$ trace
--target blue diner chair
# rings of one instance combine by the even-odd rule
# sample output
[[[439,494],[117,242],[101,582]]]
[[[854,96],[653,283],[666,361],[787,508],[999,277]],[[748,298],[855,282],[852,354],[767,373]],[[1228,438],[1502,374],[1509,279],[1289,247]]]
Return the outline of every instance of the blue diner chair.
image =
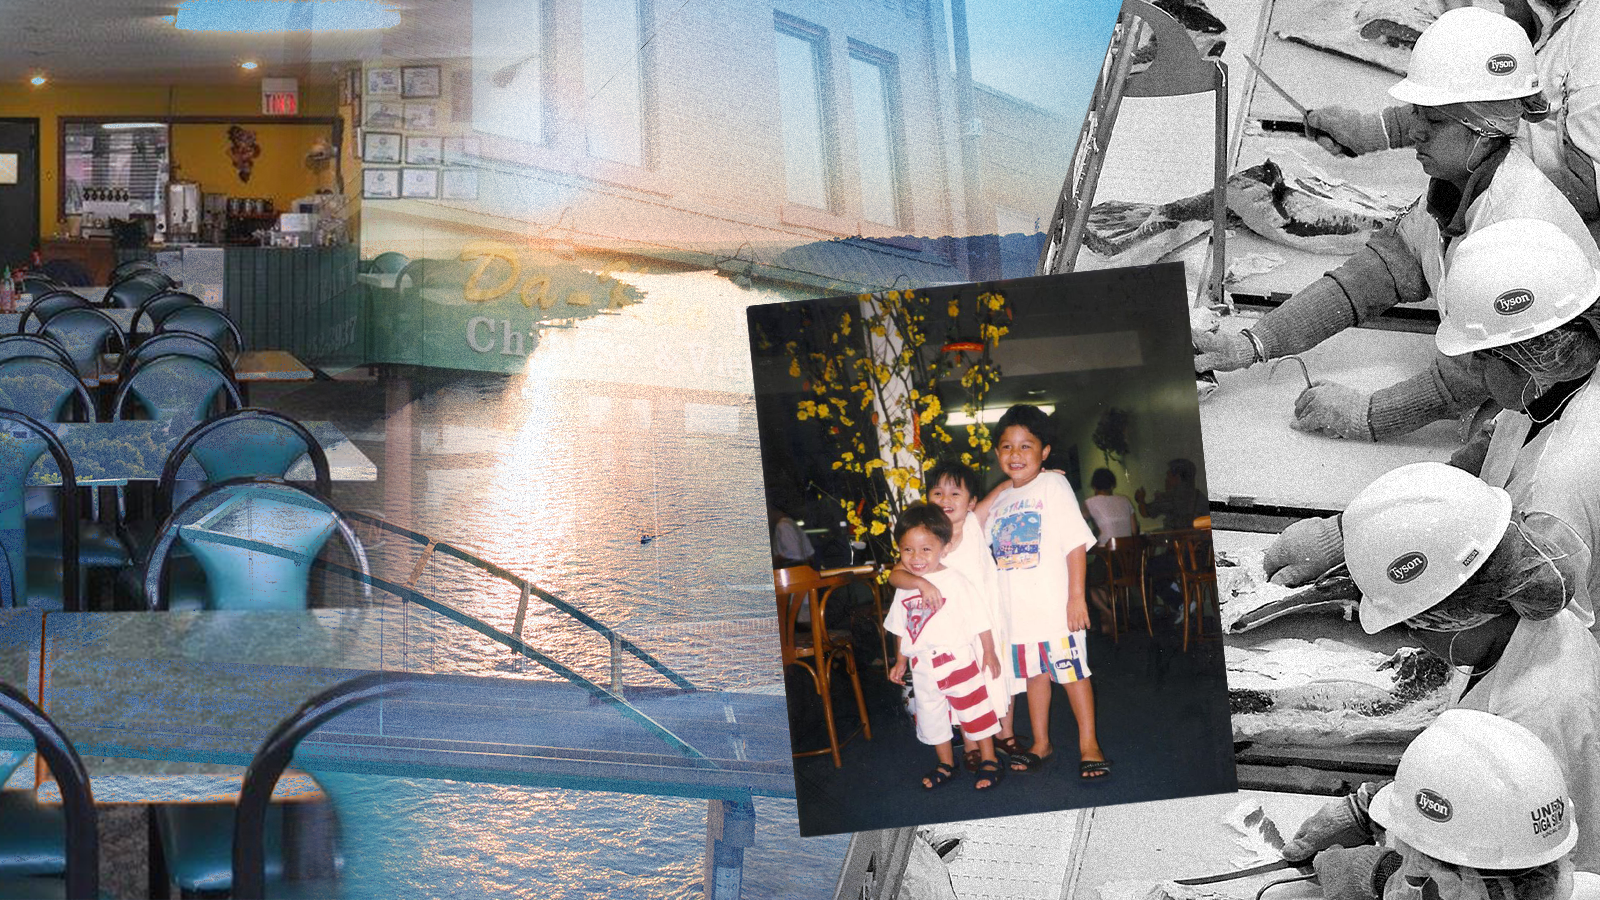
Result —
[[[111,271],[109,277],[109,283],[113,284],[125,277],[138,271],[149,271],[160,272],[159,267],[154,260],[146,258],[126,260],[116,265]]]
[[[186,306],[203,306],[203,302],[193,294],[174,290],[169,290],[150,295],[138,304],[128,330],[129,346],[137,345],[149,337],[149,333],[141,333],[139,329],[141,324],[148,320],[153,333],[156,320],[170,312]]]
[[[0,682],[0,716],[20,726],[32,740],[33,749],[42,758],[60,788],[62,803],[59,817],[44,812],[35,817],[29,815],[31,825],[44,829],[59,821],[61,832],[37,833],[21,837],[23,844],[10,845],[0,844],[0,853],[9,865],[0,862],[0,897],[45,900],[57,898],[90,898],[98,896],[99,854],[96,811],[86,768],[67,736],[32,700],[14,686]],[[0,758],[10,756],[12,767],[21,762],[16,753],[0,750]],[[51,836],[61,834],[59,849]],[[7,833],[0,829],[0,841]]]
[[[219,400],[228,409],[238,409],[242,404],[238,386],[229,374],[207,360],[187,355],[168,355],[145,358],[120,381],[112,407],[113,421],[128,418],[130,400],[147,419],[177,421],[184,425],[205,420]]]
[[[410,262],[410,258],[404,254],[397,251],[387,251],[372,259],[367,265],[366,271],[378,274],[396,274],[403,270]]]
[[[35,330],[42,329],[44,322],[54,315],[67,309],[93,307],[92,303],[69,289],[57,289],[40,294],[36,294],[19,316],[17,334],[28,333],[28,323],[31,318],[36,323]]]
[[[156,321],[154,333],[179,332],[197,334],[206,338],[224,349],[235,360],[246,348],[243,336],[237,324],[222,311],[211,307],[199,306],[186,306],[163,314]]]
[[[22,292],[34,298],[66,287],[53,278],[41,273],[30,273],[21,279]]]
[[[101,309],[90,307],[67,309],[52,316],[40,327],[40,332],[60,343],[71,357],[80,376],[86,378],[99,377],[102,354],[109,352],[126,353],[126,338],[120,326]]]
[[[82,608],[79,580],[79,506],[76,476],[70,457],[61,441],[48,426],[34,418],[12,410],[0,409],[0,545],[4,549],[11,575],[13,604],[80,612]],[[60,474],[59,493],[56,510],[60,524],[59,555],[52,557],[35,557],[30,565],[27,542],[26,483],[33,466],[48,452]]]
[[[16,357],[42,357],[58,361],[70,371],[76,371],[72,359],[58,342],[46,336],[37,334],[9,334],[0,336],[0,361]]]
[[[302,610],[309,607],[309,573],[328,540],[336,533],[363,575],[371,573],[363,546],[346,518],[327,500],[314,491],[273,477],[237,478],[209,486],[182,504],[163,521],[143,563],[142,592],[148,610],[182,608],[177,601],[195,602],[192,593],[181,594],[175,578],[169,590],[169,572],[177,545],[186,545],[204,574],[205,586],[201,608],[221,610]],[[363,583],[363,596],[370,598],[370,584]]]
[[[138,365],[148,360],[163,356],[184,356],[196,358],[211,364],[237,383],[237,378],[227,354],[213,342],[199,335],[180,332],[170,332],[141,341],[120,359],[118,382],[127,378]]]

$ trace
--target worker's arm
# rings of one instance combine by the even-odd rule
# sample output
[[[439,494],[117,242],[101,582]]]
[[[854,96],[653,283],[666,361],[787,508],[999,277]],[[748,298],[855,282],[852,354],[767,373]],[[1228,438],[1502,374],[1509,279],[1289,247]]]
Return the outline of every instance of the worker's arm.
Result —
[[[1406,226],[1416,227],[1406,217],[1430,215],[1418,203],[1398,220],[1380,228],[1358,253],[1262,317],[1249,331],[1256,336],[1267,359],[1296,354],[1309,349],[1341,331],[1375,317],[1399,303],[1424,300],[1429,292],[1420,261],[1403,236]]]
[[[1370,413],[1371,429],[1376,440],[1404,435],[1438,420],[1454,418],[1480,405],[1491,396],[1484,380],[1482,364],[1471,354],[1452,358],[1436,352],[1430,369],[1407,380],[1375,392],[1372,397]]]
[[[1338,156],[1361,155],[1381,150],[1414,145],[1410,108],[1406,106],[1394,106],[1375,112],[1329,105],[1308,111],[1304,120],[1306,135],[1331,153]]]
[[[1600,177],[1600,85],[1600,53],[1578,53],[1564,79],[1565,101],[1559,115],[1562,140],[1563,164],[1558,170],[1545,172],[1573,205],[1585,222],[1593,226],[1600,218],[1600,205],[1596,185]],[[1580,36],[1580,46],[1591,46],[1600,39],[1600,33]],[[1575,27],[1570,20],[1565,27]]]

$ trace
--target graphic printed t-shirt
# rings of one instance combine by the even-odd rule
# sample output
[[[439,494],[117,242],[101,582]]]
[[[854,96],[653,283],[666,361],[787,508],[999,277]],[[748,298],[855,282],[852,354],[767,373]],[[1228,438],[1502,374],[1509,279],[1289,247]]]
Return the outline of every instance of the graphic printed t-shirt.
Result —
[[[902,637],[900,651],[910,658],[925,650],[965,648],[970,646],[980,634],[991,629],[988,613],[977,591],[967,579],[954,569],[948,567],[922,576],[938,588],[946,601],[936,613],[920,592],[902,589],[897,590],[885,619],[886,630]]]
[[[989,531],[991,550],[998,568],[1002,608],[1005,612],[1007,639],[1012,644],[1059,640],[1069,634],[1067,623],[1068,577],[1067,556],[1073,549],[1094,547],[1096,541],[1082,517],[1076,496],[1064,475],[1046,469],[1023,488],[1008,487],[997,496],[992,506]]]

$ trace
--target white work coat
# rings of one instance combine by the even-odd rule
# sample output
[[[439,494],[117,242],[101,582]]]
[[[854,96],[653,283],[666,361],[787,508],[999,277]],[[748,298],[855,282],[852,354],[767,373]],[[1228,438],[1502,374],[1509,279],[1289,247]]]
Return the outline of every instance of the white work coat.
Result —
[[[1574,0],[1549,22],[1545,22],[1535,50],[1535,64],[1541,80],[1541,90],[1552,105],[1552,113],[1540,123],[1524,122],[1519,136],[1532,160],[1543,171],[1557,179],[1564,168],[1577,174],[1581,166],[1590,180],[1600,177],[1600,112],[1600,3],[1595,0]],[[1570,151],[1563,147],[1563,133],[1587,159],[1569,159]]]
[[[1575,560],[1569,571],[1589,572],[1586,582],[1574,586],[1574,596],[1568,607],[1586,628],[1595,626],[1594,599],[1600,595],[1600,568],[1591,564],[1595,549],[1600,546],[1600,390],[1596,386],[1596,373],[1591,375],[1588,383],[1569,400],[1557,420],[1546,426],[1532,441],[1524,442],[1532,423],[1525,414],[1508,410],[1499,415],[1480,474],[1485,482],[1507,490],[1519,511],[1548,513],[1567,523],[1582,541],[1587,558]],[[1600,692],[1600,681],[1590,686],[1590,692]]]
[[[1465,229],[1462,236],[1469,235],[1490,224],[1514,218],[1531,218],[1544,220],[1556,225],[1582,248],[1593,266],[1600,269],[1600,249],[1574,207],[1521,148],[1513,145],[1507,153],[1487,187],[1470,202],[1462,219]],[[1425,197],[1403,214],[1397,225],[1397,235],[1420,262],[1431,295],[1436,294],[1458,241],[1452,242],[1448,250],[1438,220],[1427,210]]]
[[[1519,622],[1495,667],[1465,694],[1457,696],[1452,706],[1489,712],[1527,727],[1547,745],[1561,766],[1574,804],[1579,837],[1570,857],[1578,870],[1600,873],[1600,689],[1600,645],[1572,613],[1565,609],[1549,620]]]

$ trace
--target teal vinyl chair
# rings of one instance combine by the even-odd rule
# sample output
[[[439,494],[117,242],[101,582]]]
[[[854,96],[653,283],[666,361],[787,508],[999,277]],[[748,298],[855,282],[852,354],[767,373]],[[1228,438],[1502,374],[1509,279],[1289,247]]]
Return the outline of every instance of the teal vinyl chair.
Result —
[[[371,574],[364,549],[349,522],[331,503],[312,490],[272,477],[237,478],[207,487],[177,508],[162,524],[143,564],[142,595],[149,610],[175,609],[175,591],[169,592],[169,567],[179,542],[188,546],[205,575],[204,608],[228,610],[288,610],[308,608],[309,571],[330,537],[339,533],[345,548],[363,574]],[[370,583],[363,582],[363,598],[370,599]]]
[[[41,329],[46,321],[57,313],[74,308],[88,308],[94,306],[87,299],[68,289],[55,289],[41,294],[36,294],[22,312],[18,322],[17,334],[28,333],[30,319],[34,321],[36,330]]]
[[[170,312],[188,306],[203,306],[202,300],[192,294],[173,290],[168,290],[151,295],[138,304],[129,326],[128,337],[131,346],[135,346],[149,337],[149,333],[141,333],[139,329],[142,323],[149,322],[152,334],[157,320]]]
[[[67,309],[52,316],[41,326],[40,332],[56,340],[67,351],[81,377],[97,377],[100,373],[102,353],[126,353],[126,338],[120,326],[101,309],[91,307]]]
[[[401,272],[411,261],[409,257],[397,251],[387,251],[378,255],[367,264],[367,271],[379,274],[395,274]]]
[[[205,421],[220,398],[226,409],[236,409],[243,405],[238,386],[229,374],[205,359],[184,355],[146,357],[120,381],[112,407],[113,419],[119,421],[127,417],[129,401],[133,401],[146,417],[153,420],[176,420],[186,424]]]
[[[378,898],[392,895],[392,887],[381,883],[385,874],[375,861],[378,854],[364,853],[364,845],[379,832],[390,832],[396,824],[372,803],[382,793],[363,788],[376,777],[318,771],[315,757],[298,756],[302,741],[320,727],[349,710],[368,703],[403,699],[412,677],[403,673],[377,672],[350,679],[312,697],[273,730],[255,754],[244,778],[233,831],[233,897],[237,900],[287,900],[304,897]],[[274,785],[291,762],[317,779],[330,800],[339,821],[345,866],[338,883],[268,881],[267,812]]]
[[[0,360],[16,357],[42,357],[58,361],[70,371],[76,371],[72,359],[58,342],[46,336],[38,334],[9,334],[0,336]]]
[[[70,457],[57,436],[43,423],[23,413],[0,408],[0,540],[10,572],[13,603],[46,609],[82,611],[79,577],[79,509],[77,481]],[[37,558],[29,564],[25,493],[28,474],[44,454],[49,453],[60,474],[59,495],[56,510],[60,525],[59,555],[49,558]]]
[[[156,319],[155,333],[182,332],[203,336],[224,349],[234,361],[246,348],[242,333],[235,322],[220,310],[211,307],[190,305],[167,312]]]
[[[132,274],[142,271],[160,272],[159,267],[154,260],[146,258],[140,259],[130,259],[119,263],[110,272],[109,281],[113,284]]]
[[[228,355],[214,343],[200,335],[178,332],[170,332],[157,336],[149,337],[134,345],[130,351],[122,356],[118,376],[119,382],[129,377],[137,366],[146,361],[163,356],[188,356],[207,362],[223,372],[229,379],[237,383],[237,378]]]
[[[96,811],[86,768],[69,739],[49,717],[21,691],[11,685],[0,683],[0,716],[17,724],[32,740],[34,750],[40,755],[60,788],[62,803],[60,811],[61,847],[58,852],[47,834],[36,833],[25,838],[28,847],[18,844],[15,863],[6,877],[0,877],[0,897],[22,900],[54,900],[58,898],[92,898],[98,896],[99,854]],[[44,871],[25,874],[17,869],[48,869],[60,864],[59,877],[43,877]],[[13,759],[12,767],[19,763],[14,747],[9,751],[0,751],[0,755]],[[51,823],[43,818],[34,820],[34,824],[43,827]],[[8,855],[4,846],[0,844],[0,854]]]

